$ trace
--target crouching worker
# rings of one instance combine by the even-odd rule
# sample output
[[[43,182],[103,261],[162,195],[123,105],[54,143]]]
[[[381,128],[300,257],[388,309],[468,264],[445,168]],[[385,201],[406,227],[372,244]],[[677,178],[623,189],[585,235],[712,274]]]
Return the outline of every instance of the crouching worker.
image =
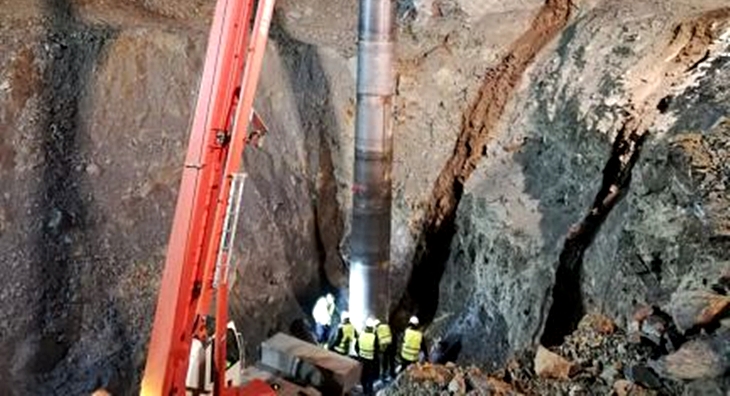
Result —
[[[350,321],[349,313],[347,311],[343,311],[341,315],[341,321],[336,334],[330,341],[328,349],[333,350],[340,354],[347,356],[350,352],[350,348],[357,336],[354,326]]]

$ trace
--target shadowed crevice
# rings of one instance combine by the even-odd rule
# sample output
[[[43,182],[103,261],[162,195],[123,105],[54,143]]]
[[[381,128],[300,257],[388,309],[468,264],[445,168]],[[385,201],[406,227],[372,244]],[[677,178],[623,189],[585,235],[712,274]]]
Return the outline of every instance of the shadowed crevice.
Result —
[[[567,25],[571,14],[571,0],[547,0],[532,22],[530,28],[513,43],[507,53],[498,64],[487,71],[476,99],[463,115],[461,130],[452,154],[436,180],[421,233],[418,239],[412,274],[406,291],[390,320],[397,327],[404,326],[409,316],[415,312],[425,322],[432,320],[438,305],[439,284],[450,253],[451,242],[455,233],[456,210],[463,194],[465,184],[485,154],[487,144],[492,137],[509,101],[520,82],[524,73],[540,51]]]
[[[646,137],[639,121],[632,117],[624,125],[614,143],[611,156],[604,167],[602,186],[595,198],[590,211],[580,223],[572,226],[566,238],[560,256],[552,293],[552,303],[545,324],[545,329],[541,339],[542,344],[548,346],[561,344],[565,336],[572,333],[585,313],[582,288],[583,260],[585,252],[592,244],[602,225],[611,211],[628,192],[633,168],[640,156],[641,149]]]

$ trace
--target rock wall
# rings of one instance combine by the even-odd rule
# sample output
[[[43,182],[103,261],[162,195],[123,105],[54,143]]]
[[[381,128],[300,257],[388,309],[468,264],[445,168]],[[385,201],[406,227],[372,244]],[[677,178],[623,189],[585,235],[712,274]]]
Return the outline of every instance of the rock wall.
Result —
[[[0,211],[0,243],[5,277],[0,281],[2,313],[0,349],[6,358],[0,365],[0,394],[86,394],[103,385],[115,394],[137,394],[174,206],[207,37],[213,2],[124,2],[111,6],[98,1],[40,1],[19,5],[2,4],[11,11],[0,16],[2,50],[0,54],[0,185],[3,193]],[[330,60],[337,56],[291,37],[277,25],[273,30],[256,107],[265,117],[271,132],[264,149],[247,151],[244,165],[250,176],[245,189],[231,310],[244,332],[249,356],[255,356],[258,343],[274,332],[288,329],[293,320],[306,318],[316,296],[322,288],[344,277],[338,249],[344,220],[337,202],[333,171],[340,123],[346,124],[348,102],[329,89],[334,82],[346,90],[354,84],[345,63]]]
[[[586,311],[603,311],[625,324],[638,304],[665,305],[676,288],[716,281],[728,265],[723,227],[727,219],[723,164],[725,103],[723,73],[728,47],[721,37],[727,29],[728,11],[716,2],[661,4],[657,2],[618,3],[581,7],[569,25],[527,72],[506,116],[486,149],[486,156],[467,183],[456,216],[456,233],[440,287],[440,300],[433,335],[458,333],[471,350],[462,356],[464,361],[490,365],[503,363],[509,353],[539,342],[559,343],[575,326]]]

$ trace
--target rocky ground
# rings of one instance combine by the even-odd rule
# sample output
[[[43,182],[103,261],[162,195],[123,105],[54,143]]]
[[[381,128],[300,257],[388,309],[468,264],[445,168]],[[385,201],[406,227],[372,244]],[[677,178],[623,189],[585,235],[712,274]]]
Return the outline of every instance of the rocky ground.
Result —
[[[620,328],[608,317],[598,314],[589,314],[584,316],[573,333],[567,336],[562,344],[549,348],[542,347],[521,351],[502,368],[486,373],[476,366],[466,367],[449,362],[444,365],[427,363],[412,366],[393,383],[391,387],[381,391],[382,395],[516,395],[635,395],[725,395],[729,391],[727,374],[730,367],[730,297],[727,295],[730,277],[717,280],[710,288],[676,293],[666,307],[638,307],[628,328]]]

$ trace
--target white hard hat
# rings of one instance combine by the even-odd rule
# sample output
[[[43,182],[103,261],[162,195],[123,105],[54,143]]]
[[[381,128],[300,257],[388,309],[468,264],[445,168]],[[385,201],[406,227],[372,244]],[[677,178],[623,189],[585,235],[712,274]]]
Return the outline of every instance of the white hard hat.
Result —
[[[411,318],[409,320],[409,324],[411,324],[415,326],[418,326],[419,322],[418,318],[415,316],[411,316]]]
[[[343,311],[340,316],[343,321],[351,318],[348,311]]]
[[[381,323],[379,319],[377,318],[373,318],[373,320],[374,326],[378,326]]]
[[[371,317],[369,317],[366,319],[365,326],[368,327],[375,327],[375,319]]]

